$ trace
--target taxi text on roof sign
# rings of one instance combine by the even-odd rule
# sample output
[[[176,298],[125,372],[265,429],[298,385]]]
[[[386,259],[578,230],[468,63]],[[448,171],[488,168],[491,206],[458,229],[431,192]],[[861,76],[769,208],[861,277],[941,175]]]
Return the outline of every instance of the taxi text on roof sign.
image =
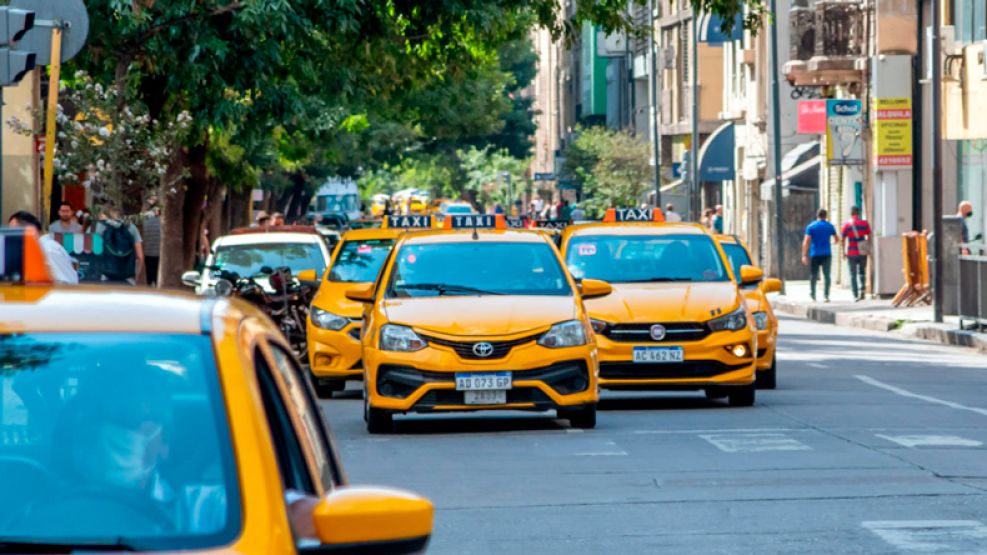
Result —
[[[385,218],[384,227],[391,228],[433,228],[432,217],[428,215],[392,215]]]
[[[510,216],[505,218],[507,228],[516,229],[526,229],[526,218],[517,216]]]
[[[604,216],[603,221],[608,223],[615,222],[665,222],[664,215],[660,208],[609,208]]]
[[[36,284],[50,284],[52,281],[48,272],[45,259],[35,230],[30,228],[2,228],[0,232],[0,282]]]
[[[550,229],[563,230],[568,226],[568,222],[563,220],[535,220],[532,227],[537,228]]]
[[[447,215],[444,222],[445,229],[507,229],[506,221],[503,214],[487,214],[483,215]]]

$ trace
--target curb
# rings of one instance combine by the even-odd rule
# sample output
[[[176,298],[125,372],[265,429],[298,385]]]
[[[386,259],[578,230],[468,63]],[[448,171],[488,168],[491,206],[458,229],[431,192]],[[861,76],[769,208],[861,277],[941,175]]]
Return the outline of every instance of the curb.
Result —
[[[898,319],[886,316],[876,316],[859,313],[849,313],[830,308],[808,305],[798,302],[793,302],[783,298],[777,298],[771,304],[777,312],[818,322],[840,326],[886,332],[950,346],[973,348],[982,353],[987,353],[987,334],[979,333],[951,328],[946,325],[927,322],[901,323]]]

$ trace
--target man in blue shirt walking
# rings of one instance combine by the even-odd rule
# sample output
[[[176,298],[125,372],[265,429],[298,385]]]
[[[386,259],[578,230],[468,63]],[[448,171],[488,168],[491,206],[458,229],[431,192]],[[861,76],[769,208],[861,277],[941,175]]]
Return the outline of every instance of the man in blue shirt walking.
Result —
[[[802,248],[802,264],[810,266],[810,293],[812,300],[816,301],[816,283],[818,279],[819,270],[822,269],[824,281],[824,296],[825,302],[830,302],[831,269],[832,255],[831,244],[839,242],[839,236],[836,229],[827,219],[827,209],[820,209],[817,214],[817,220],[806,227]]]

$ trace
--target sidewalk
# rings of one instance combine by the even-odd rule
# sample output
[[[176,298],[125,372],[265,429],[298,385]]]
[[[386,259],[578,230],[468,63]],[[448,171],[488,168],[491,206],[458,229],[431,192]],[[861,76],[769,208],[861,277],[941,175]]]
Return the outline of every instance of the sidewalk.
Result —
[[[832,287],[830,303],[814,302],[809,297],[809,281],[787,281],[786,286],[786,295],[772,295],[772,305],[777,312],[839,326],[890,332],[908,337],[949,345],[977,348],[980,352],[987,353],[987,334],[959,330],[958,317],[946,316],[942,324],[933,323],[933,306],[918,306],[910,308],[894,308],[889,299],[867,300],[853,303],[852,294],[848,289]],[[817,298],[822,299],[822,284],[818,283]]]

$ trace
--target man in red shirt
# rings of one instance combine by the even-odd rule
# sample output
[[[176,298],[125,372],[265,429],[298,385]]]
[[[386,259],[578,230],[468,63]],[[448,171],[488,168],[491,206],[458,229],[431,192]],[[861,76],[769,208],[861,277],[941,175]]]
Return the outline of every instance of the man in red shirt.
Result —
[[[851,208],[850,219],[841,227],[841,240],[845,245],[845,252],[848,262],[852,293],[856,301],[863,300],[865,293],[867,257],[870,253],[871,230],[868,222],[860,218],[860,209],[855,206]]]

